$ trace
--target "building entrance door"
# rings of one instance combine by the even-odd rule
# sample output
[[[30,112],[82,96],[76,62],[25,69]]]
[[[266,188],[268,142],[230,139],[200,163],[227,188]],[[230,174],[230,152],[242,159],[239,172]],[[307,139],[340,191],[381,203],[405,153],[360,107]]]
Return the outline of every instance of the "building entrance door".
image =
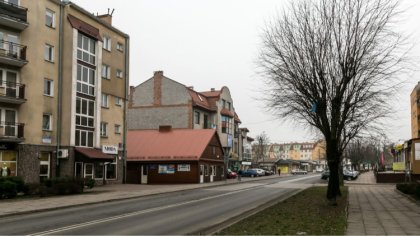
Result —
[[[204,183],[204,165],[200,165],[200,183]]]
[[[142,165],[141,168],[141,184],[147,184],[148,182],[148,165]]]
[[[214,175],[215,167],[216,166],[212,165],[210,167],[210,182],[213,182],[214,180]]]

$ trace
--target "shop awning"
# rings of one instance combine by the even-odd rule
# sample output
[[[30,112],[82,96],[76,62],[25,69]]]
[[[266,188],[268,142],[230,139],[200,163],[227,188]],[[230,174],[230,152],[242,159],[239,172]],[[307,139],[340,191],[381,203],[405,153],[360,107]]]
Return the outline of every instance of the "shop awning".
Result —
[[[104,153],[100,150],[92,148],[84,148],[76,147],[75,150],[77,152],[88,158],[99,159],[114,159],[114,156]]]

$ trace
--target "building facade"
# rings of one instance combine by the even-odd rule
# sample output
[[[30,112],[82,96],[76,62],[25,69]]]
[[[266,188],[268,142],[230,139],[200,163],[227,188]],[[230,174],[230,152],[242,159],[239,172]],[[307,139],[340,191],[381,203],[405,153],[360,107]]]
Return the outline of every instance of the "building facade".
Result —
[[[72,176],[88,178],[111,182],[121,182],[123,178],[124,160],[125,112],[128,89],[128,66],[129,36],[112,26],[112,16],[108,14],[100,16],[95,16],[69,1],[47,0],[8,0],[0,2],[0,73],[4,84],[0,98],[1,127],[0,140],[0,163],[8,168],[8,175],[22,176],[26,182],[38,182],[56,176]]]
[[[184,85],[164,76],[162,71],[156,71],[152,77],[139,85],[130,87],[130,92],[128,106],[128,129],[133,130],[138,130],[157,129],[163,125],[169,125],[175,129],[215,129],[219,137],[225,156],[225,160],[228,168],[232,167],[240,166],[242,145],[240,141],[241,135],[239,128],[241,122],[235,111],[230,91],[227,87],[223,87],[219,90],[212,89],[204,92],[197,92],[193,88]]]

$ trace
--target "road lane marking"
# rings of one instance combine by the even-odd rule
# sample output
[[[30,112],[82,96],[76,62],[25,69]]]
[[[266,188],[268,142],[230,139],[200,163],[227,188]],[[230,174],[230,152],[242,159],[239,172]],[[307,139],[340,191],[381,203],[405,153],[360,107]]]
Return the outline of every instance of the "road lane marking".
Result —
[[[45,231],[32,234],[28,234],[28,236],[37,236],[44,235],[53,234],[74,229],[85,227],[93,225],[107,222],[111,221],[139,215],[167,209],[170,208],[176,207],[208,200],[229,195],[249,190],[249,188],[238,190],[231,192],[199,199],[189,201],[165,206],[148,209],[120,215],[92,221],[76,224],[55,229]]]

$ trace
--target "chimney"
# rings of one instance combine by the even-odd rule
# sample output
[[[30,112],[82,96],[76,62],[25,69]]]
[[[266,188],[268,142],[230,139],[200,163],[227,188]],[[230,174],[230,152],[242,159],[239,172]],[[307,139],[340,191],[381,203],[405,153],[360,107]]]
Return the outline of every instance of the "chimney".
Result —
[[[112,25],[112,16],[115,9],[113,9],[110,13],[110,9],[108,7],[108,13],[103,15],[98,15],[97,17],[102,20],[111,25]]]
[[[215,88],[211,88],[211,92],[214,92],[215,90]]]
[[[156,76],[157,75],[161,75],[162,76],[163,75],[163,71],[154,71],[154,75]]]
[[[162,85],[163,71],[156,71],[155,70],[153,79],[154,83],[154,106],[161,106],[162,94]]]
[[[172,126],[170,125],[163,125],[159,126],[159,132],[162,133],[167,133],[172,131]]]

